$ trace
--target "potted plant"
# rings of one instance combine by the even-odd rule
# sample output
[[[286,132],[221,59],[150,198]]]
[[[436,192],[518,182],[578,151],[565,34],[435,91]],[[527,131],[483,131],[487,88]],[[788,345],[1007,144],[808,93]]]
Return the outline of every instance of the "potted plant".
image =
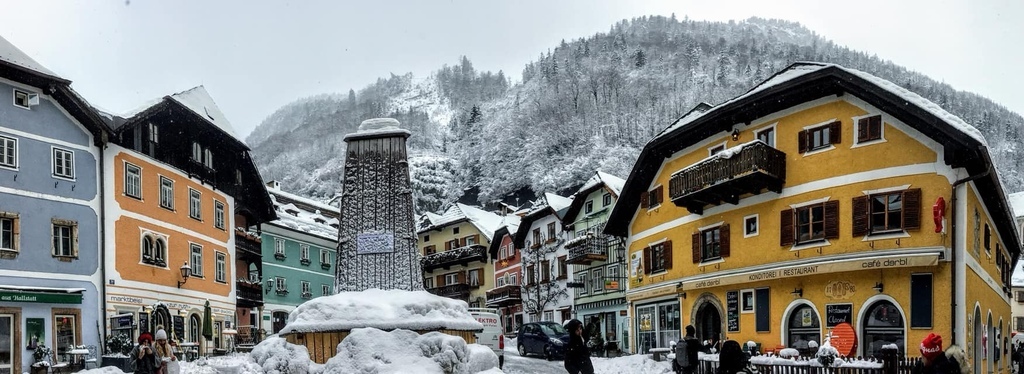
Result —
[[[49,369],[53,355],[52,349],[40,343],[36,348],[33,353],[34,362],[31,366],[31,374],[46,374]]]
[[[105,343],[106,347],[106,353],[102,358],[101,366],[113,366],[125,371],[129,371],[130,358],[128,355],[134,347],[134,343],[128,335],[123,334],[112,334],[108,336]]]

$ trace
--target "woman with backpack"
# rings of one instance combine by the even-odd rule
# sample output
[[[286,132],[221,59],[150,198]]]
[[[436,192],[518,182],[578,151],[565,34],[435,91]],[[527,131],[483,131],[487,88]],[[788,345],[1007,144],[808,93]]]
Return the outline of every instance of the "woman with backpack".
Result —
[[[583,323],[576,319],[571,319],[565,326],[570,335],[569,342],[565,353],[564,366],[569,374],[594,374],[593,366],[590,358],[590,354],[583,336]]]

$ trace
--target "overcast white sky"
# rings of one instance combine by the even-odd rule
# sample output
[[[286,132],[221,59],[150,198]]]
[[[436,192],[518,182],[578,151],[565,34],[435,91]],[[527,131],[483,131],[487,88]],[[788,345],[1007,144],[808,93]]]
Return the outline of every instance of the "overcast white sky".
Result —
[[[524,65],[563,39],[568,40],[607,31],[613,23],[623,19],[656,14],[704,20],[741,20],[754,16],[792,20],[841,45],[874,54],[965,90],[978,93],[1024,114],[1024,47],[1024,0],[955,1],[862,1],[842,4],[820,1],[617,1],[613,0],[419,1],[217,1],[93,0],[5,2],[0,17],[0,34],[48,68],[73,81],[73,87],[97,106],[122,113],[148,100],[203,84],[243,138],[278,107],[304,96],[361,88],[380,77],[411,72],[422,78],[443,64],[455,64],[459,56],[467,55],[479,70],[502,70],[517,80]]]

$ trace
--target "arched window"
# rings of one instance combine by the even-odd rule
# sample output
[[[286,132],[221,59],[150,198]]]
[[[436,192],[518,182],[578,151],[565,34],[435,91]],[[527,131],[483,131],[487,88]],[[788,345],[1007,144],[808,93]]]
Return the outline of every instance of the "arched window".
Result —
[[[188,342],[199,342],[201,324],[199,315],[195,314],[191,314],[189,321],[189,325]]]
[[[821,331],[819,319],[813,308],[810,305],[804,304],[792,310],[788,320],[787,343],[788,347],[797,349],[802,356],[812,356],[817,352],[817,348],[821,342]]]
[[[904,319],[898,308],[889,301],[882,300],[877,302],[870,306],[863,322],[863,331],[865,352],[865,356],[872,357],[880,357],[882,347],[887,344],[895,344],[899,351],[899,355],[905,354],[905,338]]]
[[[166,244],[164,238],[158,238],[155,242],[154,258],[156,262],[162,265],[166,263]]]
[[[144,235],[142,242],[142,256],[144,262],[148,262],[153,261],[153,248],[154,246],[152,237],[148,235]]]

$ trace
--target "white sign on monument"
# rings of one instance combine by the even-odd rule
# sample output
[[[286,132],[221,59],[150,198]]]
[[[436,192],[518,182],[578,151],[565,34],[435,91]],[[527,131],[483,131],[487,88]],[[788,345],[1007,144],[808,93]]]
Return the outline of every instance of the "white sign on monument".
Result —
[[[395,251],[394,246],[394,234],[391,232],[382,232],[380,233],[361,233],[357,234],[357,254],[361,255],[366,254],[392,253]]]

